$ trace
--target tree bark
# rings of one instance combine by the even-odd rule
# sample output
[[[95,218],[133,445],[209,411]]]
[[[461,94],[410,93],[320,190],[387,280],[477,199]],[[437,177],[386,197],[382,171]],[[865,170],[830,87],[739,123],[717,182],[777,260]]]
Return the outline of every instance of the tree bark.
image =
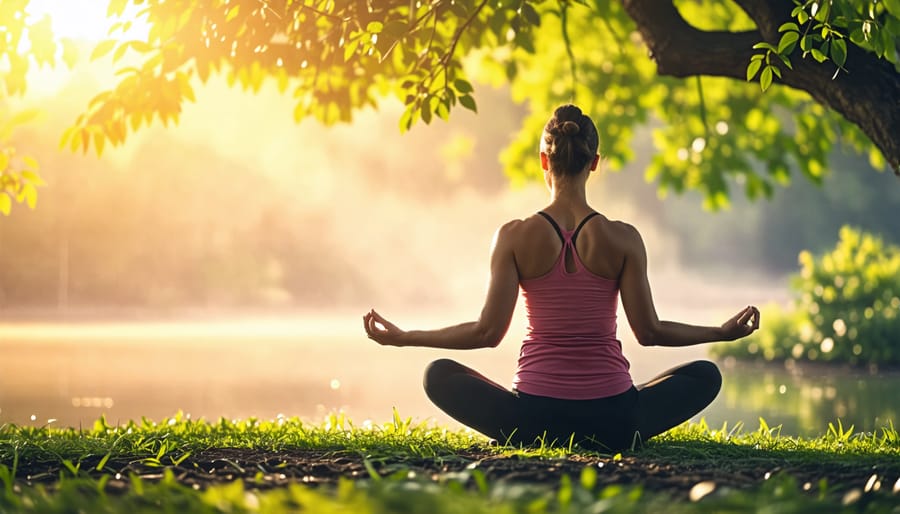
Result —
[[[751,47],[762,40],[777,45],[779,39],[778,26],[790,20],[791,2],[771,0],[735,0],[757,25],[757,31],[736,32],[699,30],[687,23],[672,3],[658,0],[622,0],[623,7],[636,24],[656,63],[659,74],[680,77],[700,75],[719,76],[746,80],[746,68],[752,55],[759,52]],[[862,130],[881,151],[896,174],[900,175],[900,76],[891,63],[850,44],[844,71],[833,78],[836,68],[832,62],[819,63],[809,58],[801,58],[799,47],[791,57],[793,71],[782,67],[782,80],[775,80],[786,86],[807,92],[818,102],[839,113]]]

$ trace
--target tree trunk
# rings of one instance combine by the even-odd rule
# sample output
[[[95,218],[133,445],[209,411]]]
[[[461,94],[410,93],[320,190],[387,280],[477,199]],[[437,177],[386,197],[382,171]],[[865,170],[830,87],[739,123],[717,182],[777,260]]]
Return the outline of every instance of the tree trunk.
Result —
[[[778,26],[790,20],[791,2],[771,0],[736,0],[737,4],[756,22],[758,30],[741,32],[702,31],[687,23],[672,3],[655,0],[622,0],[623,7],[636,24],[657,65],[659,74],[680,77],[699,75],[721,76],[742,80],[746,80],[746,68],[752,55],[759,52],[751,47],[762,40],[777,46],[779,37]],[[789,87],[807,92],[819,103],[839,113],[862,130],[881,151],[896,174],[900,174],[900,76],[891,63],[850,44],[844,71],[833,78],[837,67],[831,62],[819,63],[811,59],[801,58],[799,48],[792,57],[793,70],[782,68],[782,79],[777,81]]]

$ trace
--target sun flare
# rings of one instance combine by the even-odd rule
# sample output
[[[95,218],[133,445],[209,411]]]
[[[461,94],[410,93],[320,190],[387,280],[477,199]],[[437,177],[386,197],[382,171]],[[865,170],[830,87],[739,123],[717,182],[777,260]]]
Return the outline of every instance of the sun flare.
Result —
[[[109,29],[119,19],[107,18],[108,0],[63,1],[59,0],[30,0],[27,11],[32,22],[40,20],[45,16],[49,16],[54,34],[57,38],[69,38],[75,40],[94,43],[109,38]],[[141,36],[132,29],[129,33],[137,37]],[[130,12],[126,9],[126,15]]]
[[[52,0],[30,0],[28,9],[29,16],[33,22],[39,20],[46,16],[50,17],[54,34],[60,38],[68,38],[85,41],[95,42],[106,38],[112,20],[106,18],[106,10],[108,2],[100,0],[79,1],[79,2]]]

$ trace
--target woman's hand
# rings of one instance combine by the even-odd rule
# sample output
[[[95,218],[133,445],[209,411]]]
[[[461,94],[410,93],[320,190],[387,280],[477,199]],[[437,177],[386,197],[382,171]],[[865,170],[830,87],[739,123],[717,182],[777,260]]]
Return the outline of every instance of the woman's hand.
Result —
[[[727,341],[731,341],[742,338],[752,333],[759,328],[760,318],[760,311],[754,306],[748,306],[733,317],[721,325],[722,336],[722,340]]]
[[[373,340],[382,345],[397,346],[403,346],[401,339],[406,332],[402,330],[384,318],[374,310],[372,310],[363,316],[364,326],[368,338]]]

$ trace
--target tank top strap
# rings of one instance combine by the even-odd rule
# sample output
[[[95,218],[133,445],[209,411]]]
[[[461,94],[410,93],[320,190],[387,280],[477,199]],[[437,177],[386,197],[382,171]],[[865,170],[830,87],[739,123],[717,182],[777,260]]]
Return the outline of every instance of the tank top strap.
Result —
[[[573,234],[571,239],[573,246],[575,243],[578,235],[583,227],[586,223],[588,221],[592,218],[600,214],[596,212],[592,212],[585,217],[578,225]]]
[[[567,241],[562,232],[559,226],[555,221],[550,215],[543,211],[538,211],[538,213],[546,219],[552,226],[556,232],[562,242],[565,244]]]

